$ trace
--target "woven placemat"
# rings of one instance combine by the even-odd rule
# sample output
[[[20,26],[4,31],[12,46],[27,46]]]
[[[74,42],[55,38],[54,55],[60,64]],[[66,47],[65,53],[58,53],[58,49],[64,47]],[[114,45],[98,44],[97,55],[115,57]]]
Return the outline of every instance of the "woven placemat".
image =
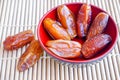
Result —
[[[37,25],[42,16],[49,10],[54,7],[61,4],[75,2],[82,2],[92,4],[101,8],[106,11],[112,16],[115,21],[117,25],[119,30],[119,35],[120,33],[120,0],[0,0],[0,80],[120,80],[120,35],[117,42],[114,48],[108,56],[107,56],[102,60],[96,63],[88,64],[87,65],[85,64],[74,65],[74,67],[70,64],[65,64],[55,60],[44,52],[43,56],[41,56],[40,60],[34,66],[23,72],[19,72],[16,68],[17,63],[20,56],[25,50],[26,48],[26,46],[17,50],[12,51],[7,51],[3,50],[3,42],[8,35],[13,35],[17,33],[25,30],[32,29],[35,35],[36,35],[36,33]]]

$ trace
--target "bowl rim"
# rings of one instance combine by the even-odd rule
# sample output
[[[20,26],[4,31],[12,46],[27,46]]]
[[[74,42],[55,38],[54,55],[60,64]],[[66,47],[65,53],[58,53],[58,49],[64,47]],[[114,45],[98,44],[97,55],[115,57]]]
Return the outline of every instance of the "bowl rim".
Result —
[[[104,54],[94,58],[87,59],[83,61],[82,59],[82,61],[76,60],[76,61],[68,59],[63,58],[58,56],[54,54],[49,50],[45,47],[41,40],[39,35],[40,31],[40,23],[41,25],[44,19],[50,12],[54,10],[59,6],[61,5],[59,5],[51,9],[43,15],[43,16],[39,21],[39,23],[37,27],[37,36],[41,46],[42,46],[42,47],[47,53],[48,54],[56,59],[58,59],[58,60],[70,63],[87,63],[96,62],[97,60],[101,60],[103,58],[109,53],[110,53],[110,52],[114,47],[116,43],[118,38],[118,33],[119,35],[118,30],[118,28],[115,22],[111,16],[111,14],[110,16],[107,12],[100,8],[94,5],[90,4],[91,6],[96,8],[102,11],[103,12],[107,13],[113,22],[113,23],[115,26],[116,31],[116,35],[115,40],[112,45],[109,49],[110,50],[107,50]],[[72,2],[74,3],[70,3],[60,4],[62,5],[66,5],[69,6],[67,5],[80,4],[84,4],[86,3],[76,2]]]

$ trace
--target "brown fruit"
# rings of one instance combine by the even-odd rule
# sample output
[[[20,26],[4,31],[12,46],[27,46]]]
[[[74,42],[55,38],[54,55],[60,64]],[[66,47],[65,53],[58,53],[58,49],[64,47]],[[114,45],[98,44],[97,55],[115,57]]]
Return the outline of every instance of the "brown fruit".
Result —
[[[80,56],[81,54],[80,50],[81,52],[81,44],[75,41],[63,40],[51,40],[52,41],[48,41],[46,44],[46,45],[48,48],[50,50],[55,54],[61,57],[66,58],[75,58]]]
[[[3,43],[4,47],[4,49],[9,50],[17,49],[21,47],[22,47],[28,43],[29,43],[34,39],[34,35],[31,30],[26,30],[28,31],[24,31],[17,34],[13,36],[8,36]]]
[[[85,41],[82,47],[81,51],[84,57],[87,58],[92,58],[95,54],[101,50],[111,41],[111,37],[109,35],[105,34],[100,34],[98,35],[93,37]]]
[[[31,67],[32,66],[39,60],[40,56],[41,55],[43,50],[42,49],[38,41],[39,40],[33,40],[30,44],[26,50],[21,56],[18,62],[18,63],[17,67],[19,71],[23,71]]]
[[[60,21],[63,26],[67,31],[71,38],[72,39],[77,36],[76,29],[75,17],[74,17],[73,13],[69,10],[67,6],[63,5],[62,5],[58,7],[57,10],[58,17]]]
[[[88,31],[89,23],[90,25],[92,11],[91,10],[91,6],[87,4],[83,4],[80,9],[78,13],[77,20],[77,33],[80,38],[85,37],[87,35]]]
[[[90,28],[88,33],[87,38],[88,39],[102,33],[104,29],[105,29],[108,22],[109,16],[109,15],[103,12],[102,12],[98,14],[95,18]]]
[[[43,23],[44,23],[44,27],[51,36],[52,37],[55,39],[59,39],[70,40],[70,37],[66,30],[64,29],[60,23],[56,21],[49,18],[46,18]]]

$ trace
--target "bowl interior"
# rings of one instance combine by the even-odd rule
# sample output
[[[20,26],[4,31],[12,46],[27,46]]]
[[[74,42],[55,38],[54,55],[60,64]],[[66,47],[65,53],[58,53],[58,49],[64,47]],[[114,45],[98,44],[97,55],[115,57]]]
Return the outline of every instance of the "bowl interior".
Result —
[[[42,18],[39,23],[38,28],[38,38],[39,40],[41,45],[46,52],[52,56],[58,59],[66,62],[77,63],[86,63],[94,61],[100,59],[106,55],[106,53],[107,55],[109,51],[112,51],[110,50],[114,47],[113,46],[115,43],[116,42],[118,33],[117,28],[115,23],[111,17],[109,17],[109,20],[106,28],[104,32],[103,33],[109,34],[111,36],[112,40],[113,41],[109,44],[97,54],[92,58],[88,59],[83,58],[85,57],[80,56],[79,58],[71,59],[65,59],[58,56],[53,53],[46,48],[48,47],[45,47],[45,44],[47,41],[52,39],[46,31],[43,26],[43,20],[46,18],[50,18],[56,20],[58,20],[57,13],[57,7],[53,9],[46,13]],[[77,17],[78,12],[82,4],[83,3],[72,3],[70,4],[66,4],[69,9],[75,14],[75,17]],[[92,5],[91,4],[92,12],[92,17],[91,24],[92,22],[98,13],[102,12],[106,12],[101,9]],[[79,42],[82,43],[86,40],[79,39],[81,38],[76,37],[75,39],[72,39]]]

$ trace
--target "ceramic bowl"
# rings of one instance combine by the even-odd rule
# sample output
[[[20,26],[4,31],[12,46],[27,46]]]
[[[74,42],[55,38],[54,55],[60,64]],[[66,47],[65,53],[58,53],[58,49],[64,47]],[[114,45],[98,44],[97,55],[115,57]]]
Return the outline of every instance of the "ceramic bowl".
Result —
[[[37,35],[40,43],[42,47],[48,54],[52,56],[52,57],[64,62],[73,63],[88,63],[96,61],[101,59],[106,56],[106,55],[110,53],[110,52],[113,48],[117,40],[118,34],[118,30],[116,25],[114,21],[110,15],[107,26],[104,32],[105,33],[110,35],[112,39],[112,41],[103,49],[98,53],[100,54],[97,54],[93,57],[89,59],[84,59],[86,58],[82,57],[71,59],[66,59],[58,56],[51,52],[45,45],[48,40],[52,40],[52,39],[49,35],[44,28],[43,21],[46,18],[50,18],[56,20],[58,20],[57,13],[57,8],[58,6],[54,8],[49,11],[44,15],[43,16],[40,20],[39,23],[37,30]],[[85,4],[83,3],[67,3],[69,4],[65,4],[75,15],[75,17],[77,17],[76,14],[77,15],[80,8],[82,4]],[[91,5],[92,11],[92,21],[93,21],[97,14],[101,12],[103,12],[107,13],[107,12],[93,5]],[[84,40],[79,39],[81,38],[75,37],[77,38],[73,39],[74,40],[81,42],[81,41],[84,42]]]

